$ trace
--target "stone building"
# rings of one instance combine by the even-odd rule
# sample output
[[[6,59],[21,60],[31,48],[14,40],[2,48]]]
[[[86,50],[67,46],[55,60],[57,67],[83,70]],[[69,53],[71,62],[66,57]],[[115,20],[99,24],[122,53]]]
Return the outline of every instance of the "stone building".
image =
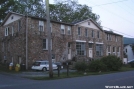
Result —
[[[108,31],[104,31],[98,24],[91,19],[89,19],[82,21],[74,23],[69,23],[71,24],[61,22],[53,21],[49,21],[51,22],[50,26],[52,38],[51,39],[52,44],[48,44],[47,32],[46,25],[46,19],[40,18],[39,17],[27,16],[21,14],[13,13],[15,12],[10,12],[5,18],[0,28],[0,35],[1,41],[0,39],[1,49],[1,57],[3,62],[9,62],[7,63],[13,62],[14,64],[18,63],[22,64],[21,63],[25,64],[27,58],[29,67],[31,66],[34,61],[39,60],[48,60],[48,45],[51,45],[52,53],[52,60],[53,62],[58,61],[64,62],[65,61],[71,60],[75,57],[78,60],[83,60],[88,61],[94,59],[100,58],[100,57],[108,55],[110,53],[108,49],[109,45],[111,49],[117,49],[117,51],[116,52],[111,50],[111,54],[117,55],[118,56],[122,58],[123,42],[122,43],[123,36],[120,35],[115,33],[109,33]],[[112,39],[111,41],[106,39]]]

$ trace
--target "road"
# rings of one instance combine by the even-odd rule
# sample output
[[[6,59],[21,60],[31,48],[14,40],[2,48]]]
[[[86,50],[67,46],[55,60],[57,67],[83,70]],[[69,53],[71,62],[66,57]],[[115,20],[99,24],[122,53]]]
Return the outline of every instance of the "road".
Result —
[[[93,75],[81,77],[71,78],[62,79],[54,80],[46,80],[42,81],[36,80],[32,80],[24,78],[22,78],[19,76],[10,75],[0,74],[0,89],[106,89],[105,86],[122,86],[120,87],[126,86],[130,86],[130,88],[128,89],[134,89],[134,71],[127,71],[129,72],[124,72],[108,74],[100,75]],[[127,89],[125,88],[119,88],[122,89]],[[114,88],[109,88],[112,89]]]

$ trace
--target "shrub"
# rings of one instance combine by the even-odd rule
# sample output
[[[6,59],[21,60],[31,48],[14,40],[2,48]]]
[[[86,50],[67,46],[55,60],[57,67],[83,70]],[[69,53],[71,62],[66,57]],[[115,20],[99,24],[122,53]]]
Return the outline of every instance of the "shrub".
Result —
[[[78,71],[85,71],[87,68],[87,64],[84,62],[76,62],[75,65],[75,69]]]
[[[95,72],[102,71],[106,71],[107,70],[107,66],[101,61],[98,59],[97,60],[91,61],[91,63],[89,65],[89,70]]]
[[[104,57],[100,60],[107,66],[107,69],[111,71],[115,71],[119,70],[122,66],[123,65],[121,60],[119,60],[121,59],[115,56],[111,55],[109,56]]]

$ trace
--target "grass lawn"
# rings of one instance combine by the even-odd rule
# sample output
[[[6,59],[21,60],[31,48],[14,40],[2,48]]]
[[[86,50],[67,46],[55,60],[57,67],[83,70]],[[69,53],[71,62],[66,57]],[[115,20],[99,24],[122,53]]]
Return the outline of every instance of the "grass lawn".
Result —
[[[58,75],[59,74],[55,74],[54,73],[53,78],[45,77],[28,77],[28,78],[36,80],[48,80],[61,79],[66,78],[79,77],[83,76],[96,75],[106,74],[115,73],[119,72],[130,71],[134,70],[134,68],[132,68],[128,65],[125,66],[124,66],[118,71],[114,71],[100,72],[86,72],[86,75],[85,72],[77,72],[79,71],[74,72],[70,72],[68,77],[67,74],[68,73],[61,73],[59,78]]]
[[[114,71],[100,72],[86,72],[86,75],[85,72],[80,71],[82,72],[78,71],[74,72],[69,72],[69,76],[68,77],[66,72],[62,73],[60,73],[60,77],[59,78],[57,73],[55,74],[53,74],[53,78],[45,77],[25,77],[28,78],[36,80],[49,80],[60,79],[67,78],[78,77],[91,75],[95,75],[106,74],[119,72],[130,71],[134,70],[134,68],[132,68],[128,65],[124,65],[119,71]],[[14,70],[9,70],[9,67],[6,65],[4,65],[0,64],[0,72],[14,73],[12,74],[17,73],[21,73],[22,71],[17,72],[13,69]]]

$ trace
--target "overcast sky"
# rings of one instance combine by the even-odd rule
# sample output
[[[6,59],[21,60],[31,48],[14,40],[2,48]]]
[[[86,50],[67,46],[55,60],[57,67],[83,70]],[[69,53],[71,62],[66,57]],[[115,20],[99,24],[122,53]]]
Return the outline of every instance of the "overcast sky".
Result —
[[[99,15],[100,15],[101,25],[101,26],[108,27],[103,29],[110,30],[106,28],[109,28],[115,32],[120,34],[124,36],[125,37],[127,37],[134,38],[134,0],[78,0],[78,3],[81,4],[85,4],[91,7],[92,7],[93,14],[94,13],[95,13]],[[54,3],[54,0],[51,0],[48,2],[53,3]]]

